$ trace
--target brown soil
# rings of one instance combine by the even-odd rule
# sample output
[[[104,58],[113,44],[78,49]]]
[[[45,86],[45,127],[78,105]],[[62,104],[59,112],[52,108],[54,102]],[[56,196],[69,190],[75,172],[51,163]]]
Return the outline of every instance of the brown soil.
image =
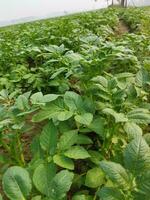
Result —
[[[115,32],[116,32],[116,35],[120,36],[124,34],[129,32],[130,30],[127,24],[124,24],[126,23],[122,20],[120,20],[117,28]]]

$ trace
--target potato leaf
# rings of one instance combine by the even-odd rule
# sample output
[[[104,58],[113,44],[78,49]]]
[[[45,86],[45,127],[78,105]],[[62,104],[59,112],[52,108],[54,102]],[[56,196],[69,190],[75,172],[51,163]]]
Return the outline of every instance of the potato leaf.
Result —
[[[4,191],[8,198],[12,200],[25,200],[29,195],[31,191],[32,187],[31,179],[30,178],[29,174],[26,169],[16,166],[12,167],[10,167],[5,173],[3,177],[3,178],[2,182]]]

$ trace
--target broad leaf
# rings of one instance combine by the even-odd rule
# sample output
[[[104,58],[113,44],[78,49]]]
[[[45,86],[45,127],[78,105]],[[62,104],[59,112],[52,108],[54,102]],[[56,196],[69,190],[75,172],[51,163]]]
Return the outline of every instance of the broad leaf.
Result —
[[[64,97],[64,101],[66,105],[67,105],[70,110],[74,112],[76,110],[82,110],[83,108],[83,102],[81,96],[74,92],[69,91],[65,93]]]
[[[88,125],[86,126],[90,125],[93,119],[93,115],[90,113],[83,113],[85,114],[77,115],[75,116],[75,120],[79,123],[84,125]]]
[[[79,159],[85,159],[90,157],[89,152],[88,154],[87,150],[80,146],[75,146],[71,147],[68,151],[65,152],[65,156],[70,157],[68,158]]]
[[[129,138],[129,139],[133,139],[138,136],[142,136],[142,129],[140,128],[141,127],[136,124],[132,122],[127,122],[124,126],[124,128]]]
[[[126,116],[122,113],[118,113],[112,109],[108,108],[106,108],[102,111],[108,115],[112,115],[115,119],[116,124],[117,123],[122,122],[127,122],[128,120]]]
[[[73,161],[69,158],[62,155],[57,155],[59,154],[56,155],[53,157],[54,163],[63,168],[69,169],[70,170],[74,170],[74,165]]]
[[[16,103],[16,105],[18,109],[22,110],[26,110],[30,108],[29,106],[27,97],[23,95],[21,95],[17,98]]]
[[[81,194],[76,194],[78,195],[74,195],[72,199],[73,200],[93,200],[93,197],[89,195]]]
[[[58,144],[58,148],[61,150],[65,150],[70,148],[70,147],[76,143],[77,143],[78,137],[78,130],[72,130],[67,132],[66,132],[61,136]]]
[[[143,138],[139,136],[140,137],[137,137],[128,144],[124,152],[124,159],[126,168],[130,170],[133,173],[138,175],[139,172],[141,172],[150,167],[150,148]]]
[[[62,200],[66,195],[66,194],[69,190],[71,186],[73,180],[74,174],[66,170],[63,170],[56,174],[56,175],[53,179],[51,183],[51,186],[49,191],[50,197],[53,200]]]
[[[34,197],[30,200],[41,200],[42,199],[41,196],[40,197],[39,195]]]
[[[96,168],[91,169],[87,172],[85,181],[85,185],[91,188],[96,188],[100,186],[104,183],[104,177],[105,177],[104,173],[100,168],[96,167]]]
[[[145,124],[150,123],[150,113],[148,109],[144,109],[140,108],[139,109],[135,109],[131,111],[127,114],[129,120],[135,123],[141,124]]]
[[[80,144],[84,144],[82,145],[87,144],[91,144],[94,142],[90,139],[91,138],[87,136],[82,134],[79,134],[77,138],[77,142],[75,143]]]
[[[100,164],[101,167],[106,174],[106,176],[107,174],[109,178],[120,187],[123,188],[127,188],[129,185],[129,179],[128,175],[126,171],[120,164],[109,161],[101,161]]]
[[[3,178],[2,182],[4,191],[8,198],[12,200],[25,200],[29,195],[31,191],[32,185],[31,180],[29,176],[29,173],[23,168],[16,166],[9,168],[5,173],[3,177]]]
[[[58,98],[59,99],[57,99],[53,102],[51,102],[47,105],[42,108],[43,109],[38,112],[38,113],[33,116],[32,121],[34,122],[38,122],[42,121],[46,119],[51,119],[53,118],[60,121],[64,121],[72,117],[73,113],[72,111],[69,111],[65,108],[63,100]]]
[[[55,153],[57,145],[57,129],[51,120],[43,129],[43,130],[40,136],[40,144],[43,149],[43,150],[47,151],[50,155],[53,155]]]
[[[104,122],[105,121],[101,118],[98,118],[94,119],[88,127],[90,129],[95,132],[102,137],[106,136],[105,135]]]
[[[36,105],[40,104],[47,103],[55,100],[60,96],[55,94],[50,94],[44,95],[40,92],[38,92],[34,94],[30,97],[30,99],[33,105],[34,104],[38,104]]]
[[[40,164],[35,170],[33,176],[33,182],[38,191],[39,191],[43,194],[49,196],[49,191],[51,184],[51,182],[56,173],[55,169],[55,165],[50,163],[51,164]]]
[[[97,194],[100,198],[102,200],[125,200],[124,196],[118,189],[109,187],[103,187]]]

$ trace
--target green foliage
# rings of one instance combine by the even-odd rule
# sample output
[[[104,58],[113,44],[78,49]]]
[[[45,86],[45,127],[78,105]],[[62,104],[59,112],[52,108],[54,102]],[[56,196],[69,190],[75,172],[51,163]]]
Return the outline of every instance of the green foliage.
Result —
[[[48,20],[8,27],[0,30],[0,151],[0,179],[2,183],[0,199],[21,200],[119,200],[149,200],[150,192],[150,131],[149,127],[150,121],[150,66],[149,58],[150,54],[149,23],[148,9],[132,8],[126,10],[119,8],[111,8],[98,11],[90,12]],[[120,20],[128,26],[129,32],[121,33],[120,28]]]
[[[21,200],[19,199],[25,200],[29,195],[31,191],[32,186],[31,184],[31,180],[27,171],[24,169],[20,167],[16,166],[17,167],[12,167],[8,169],[5,173],[3,177],[3,185],[4,191],[8,198],[12,200]]]
[[[143,199],[148,199],[148,195],[150,191],[149,186],[149,181],[150,159],[150,148],[143,138],[140,136],[138,136],[130,142],[126,147],[124,151],[124,167],[121,165],[117,163],[108,161],[101,161],[100,164],[101,167],[106,174],[113,183],[113,187],[104,187],[99,191],[98,192],[98,196],[100,196],[103,200],[112,199],[140,199],[142,194]]]

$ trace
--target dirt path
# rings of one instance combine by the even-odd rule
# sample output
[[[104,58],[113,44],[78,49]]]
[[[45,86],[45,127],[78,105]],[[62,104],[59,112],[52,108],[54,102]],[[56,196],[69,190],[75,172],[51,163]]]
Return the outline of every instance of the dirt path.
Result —
[[[116,30],[116,34],[118,34],[120,36],[124,34],[129,32],[130,31],[129,27],[125,24],[123,20],[120,20],[118,26]]]

